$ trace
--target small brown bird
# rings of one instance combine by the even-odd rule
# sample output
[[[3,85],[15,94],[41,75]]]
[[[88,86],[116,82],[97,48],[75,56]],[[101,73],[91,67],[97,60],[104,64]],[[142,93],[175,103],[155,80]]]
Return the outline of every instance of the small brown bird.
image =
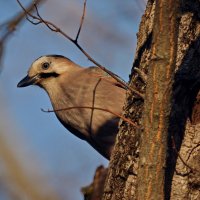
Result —
[[[25,87],[31,85],[37,85],[44,89],[48,94],[52,104],[54,112],[61,123],[72,133],[78,137],[86,141],[101,154],[109,160],[118,130],[119,117],[118,117],[112,113],[121,114],[125,98],[126,89],[122,86],[114,79],[106,73],[97,67],[82,68],[82,67],[76,64],[64,56],[56,55],[46,55],[48,56],[43,56],[34,61],[29,70],[27,76],[18,83],[17,87]]]

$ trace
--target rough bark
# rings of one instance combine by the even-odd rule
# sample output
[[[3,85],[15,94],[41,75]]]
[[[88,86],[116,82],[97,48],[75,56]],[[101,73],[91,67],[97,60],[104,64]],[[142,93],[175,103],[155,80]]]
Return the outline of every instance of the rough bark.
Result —
[[[84,196],[84,200],[101,200],[102,198],[102,197],[104,186],[105,181],[107,173],[107,168],[102,167],[104,166],[99,166],[96,170],[93,181],[89,186],[84,187],[81,189],[82,193]]]
[[[173,90],[172,112],[170,114],[170,122],[168,132],[169,136],[168,145],[168,153],[165,183],[169,186],[169,196],[165,199],[200,199],[200,140],[199,107],[197,101],[192,114],[192,110],[200,85],[199,78],[200,60],[200,0],[191,1],[187,0],[182,0],[180,20],[176,66],[176,73],[174,81]],[[136,189],[137,183],[138,163],[140,139],[140,131],[126,123],[121,122],[119,132],[109,166],[109,170],[103,196],[103,200],[121,200],[136,199]],[[130,79],[130,86],[144,93],[146,85],[135,71],[134,67],[138,68],[147,74],[152,52],[152,37],[154,10],[155,6],[153,0],[149,0],[147,4],[146,11],[142,18],[138,35],[138,41],[136,54]],[[127,94],[127,99],[124,108],[124,116],[131,119],[140,126],[143,110],[143,100],[132,94]],[[193,119],[191,124],[189,118]],[[173,136],[173,143],[170,137]]]
[[[170,132],[175,135],[176,145],[177,150],[180,149],[177,161],[173,150],[169,151],[169,157],[173,157],[175,159],[168,163],[172,166],[176,164],[174,173],[171,173],[173,177],[171,195],[171,199],[200,199],[200,131],[199,116],[200,108],[198,105],[198,100],[200,95],[197,96],[199,89],[200,50],[200,1],[198,0],[193,1],[185,0],[181,6],[182,11],[179,32],[179,38],[177,56],[178,54],[177,63],[177,70],[175,78],[173,104],[173,112],[171,114],[171,125]]]
[[[140,130],[126,123],[121,122],[120,126],[120,130],[117,136],[115,146],[112,154],[106,183],[105,185],[103,199],[105,200],[132,199],[136,199],[136,186],[138,163],[139,149],[138,149],[140,142],[139,138],[140,134]],[[152,2],[148,2],[147,6],[146,11],[142,19],[138,36],[138,41],[136,54],[135,59],[130,77],[130,86],[136,89],[142,93],[146,92],[145,91],[146,85],[139,75],[134,71],[134,67],[140,68],[144,73],[147,73],[150,59],[150,50],[152,39],[152,35],[153,15],[154,5],[152,8]],[[139,98],[133,94],[127,94],[127,97],[124,108],[124,116],[131,119],[135,124],[141,125],[142,114],[143,110],[143,100]]]
[[[165,198],[165,174],[167,151],[167,145],[169,121],[171,105],[172,87],[174,76],[176,60],[178,31],[179,0],[175,1],[161,0],[155,0],[155,13],[152,40],[152,53],[149,67],[146,94],[144,104],[143,124],[144,131],[140,138],[141,142],[140,150],[138,174],[137,195],[137,199],[158,199],[160,200]]]

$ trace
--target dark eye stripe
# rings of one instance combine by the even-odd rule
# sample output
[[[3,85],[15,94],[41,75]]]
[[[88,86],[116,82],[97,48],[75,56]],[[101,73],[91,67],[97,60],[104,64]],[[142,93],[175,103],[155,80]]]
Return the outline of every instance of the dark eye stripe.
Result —
[[[52,73],[41,73],[40,76],[42,78],[57,77],[60,75],[54,72],[50,72]]]

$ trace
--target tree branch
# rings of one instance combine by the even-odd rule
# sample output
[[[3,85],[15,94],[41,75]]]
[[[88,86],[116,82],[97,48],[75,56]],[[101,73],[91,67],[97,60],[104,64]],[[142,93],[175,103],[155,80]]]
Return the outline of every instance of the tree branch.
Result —
[[[0,63],[3,56],[4,48],[5,43],[7,40],[12,34],[16,29],[16,27],[20,25],[24,18],[26,18],[26,13],[24,12],[20,12],[20,13],[16,15],[9,20],[1,24],[0,25],[1,36],[0,39]],[[32,11],[35,7],[35,3],[37,3],[38,4],[43,2],[45,0],[36,0],[34,4],[33,2],[25,9],[29,12],[33,12]],[[0,67],[0,71],[1,73],[1,69]]]
[[[120,118],[124,121],[139,129],[142,127],[140,127],[129,119],[128,119],[121,115],[108,109],[98,107],[84,106],[73,106],[75,107],[70,107],[58,109],[52,110],[47,110],[41,109],[42,112],[50,113],[52,112],[56,112],[65,111],[73,109],[85,109],[98,110],[110,113]]]
[[[51,31],[56,32],[60,34],[66,38],[74,44],[75,44],[80,51],[92,62],[97,66],[108,74],[121,84],[126,88],[139,97],[143,99],[144,99],[144,95],[142,94],[138,91],[132,88],[123,80],[117,75],[106,68],[104,67],[91,57],[79,44],[77,40],[79,36],[82,26],[84,19],[86,7],[86,0],[84,3],[83,15],[82,16],[79,29],[75,38],[76,39],[74,39],[67,34],[54,24],[51,22],[43,19],[39,13],[37,7],[36,3],[35,6],[37,14],[36,16],[27,11],[23,6],[19,0],[17,0],[18,3],[25,13],[27,17],[28,21],[34,25],[37,25],[41,23],[46,25]],[[34,20],[36,20],[36,22],[34,22],[28,18],[30,17]]]
[[[153,30],[152,55],[149,70],[148,81],[144,105],[144,111],[145,115],[143,117],[144,132],[141,137],[140,157],[138,174],[137,197],[138,200],[162,199],[166,199],[170,194],[169,190],[165,189],[170,187],[165,185],[165,167],[167,155],[168,135],[169,120],[171,107],[172,85],[175,71],[178,36],[178,13],[177,11],[179,7],[179,0],[174,1],[162,0],[156,0],[155,12]]]
[[[79,36],[81,31],[85,16],[86,8],[87,0],[84,1],[83,13],[81,19],[80,25],[77,33],[75,41],[76,41],[77,44],[78,38]]]

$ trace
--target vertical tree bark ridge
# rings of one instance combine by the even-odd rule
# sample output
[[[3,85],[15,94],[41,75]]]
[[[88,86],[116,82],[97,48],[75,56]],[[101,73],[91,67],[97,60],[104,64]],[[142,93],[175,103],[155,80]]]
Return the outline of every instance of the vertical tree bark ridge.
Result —
[[[183,135],[184,139],[179,154],[191,167],[200,171],[200,161],[199,157],[200,153],[200,121],[195,116],[195,123],[191,124],[187,118],[190,117],[189,113],[191,113],[192,104],[190,101],[192,95],[195,100],[195,93],[191,89],[200,79],[199,73],[200,65],[200,13],[200,1],[196,0],[192,1],[188,0],[183,0],[181,7],[179,32],[178,41],[178,46],[176,66],[176,73],[173,91],[174,98],[171,116],[171,132],[176,135]],[[127,200],[132,200],[136,199],[136,194],[138,162],[138,152],[140,132],[129,125],[122,122],[117,138],[110,164],[104,191],[104,199]],[[148,71],[152,48],[152,34],[155,5],[154,0],[149,0],[144,14],[142,18],[137,36],[137,47],[132,70],[130,77],[130,86],[136,88],[141,92],[145,92],[145,84],[142,84],[134,69],[135,66],[147,74]],[[200,184],[198,172],[196,170],[194,174],[178,157],[176,164],[175,174],[173,174],[173,181],[171,187],[171,200],[177,200],[200,199]],[[138,100],[136,97],[128,94],[124,109],[124,115],[131,119],[140,125],[143,109],[143,102]],[[177,153],[173,150],[170,157],[177,157]],[[195,113],[200,116],[200,108],[197,107]],[[186,129],[185,126],[186,121],[187,122]]]
[[[152,59],[150,63],[149,70],[145,100],[144,114],[143,118],[144,126],[144,133],[142,134],[141,141],[140,157],[138,175],[137,198],[142,200],[147,199],[164,199],[164,193],[165,167],[167,150],[168,126],[171,106],[172,82],[174,75],[176,63],[176,58],[178,33],[177,12],[179,5],[179,1],[165,0],[156,0],[153,31],[152,54]]]
[[[120,126],[120,130],[117,136],[115,146],[112,154],[106,183],[105,185],[103,199],[107,200],[114,199],[112,200],[132,199],[130,200],[136,199],[135,191],[136,187],[136,183],[138,164],[138,151],[140,134],[140,130],[136,129],[129,124],[121,122]],[[147,3],[146,11],[142,18],[139,33],[143,33],[138,35],[138,42],[137,49],[135,57],[135,61],[133,64],[133,68],[138,67],[145,72],[147,72],[149,64],[150,56],[149,49],[151,45],[153,17],[154,13],[154,6],[152,0]],[[124,116],[133,120],[136,124],[141,124],[141,121],[143,109],[143,100],[131,94],[127,94],[126,102],[124,108]],[[133,69],[130,78],[130,86],[137,89],[139,91],[144,93],[146,85],[144,83],[138,75]]]

